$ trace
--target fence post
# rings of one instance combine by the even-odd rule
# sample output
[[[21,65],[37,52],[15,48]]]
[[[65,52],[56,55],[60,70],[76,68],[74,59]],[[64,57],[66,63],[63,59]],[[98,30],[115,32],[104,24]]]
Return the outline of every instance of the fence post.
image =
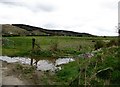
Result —
[[[120,46],[120,28],[119,26],[118,31],[119,34],[118,39],[118,46]]]
[[[35,42],[35,38],[32,38],[32,53],[34,50]],[[33,58],[31,58],[31,67],[33,64]]]

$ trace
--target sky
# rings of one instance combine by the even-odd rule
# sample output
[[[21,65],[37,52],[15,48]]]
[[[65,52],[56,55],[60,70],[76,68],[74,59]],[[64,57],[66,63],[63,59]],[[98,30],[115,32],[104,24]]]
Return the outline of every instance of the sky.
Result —
[[[89,33],[94,35],[105,36],[117,36],[117,30],[116,26],[118,26],[118,1],[120,0],[28,0],[30,1],[26,0],[0,0],[0,24],[25,24],[40,27],[47,29],[60,30],[67,30],[84,33]]]

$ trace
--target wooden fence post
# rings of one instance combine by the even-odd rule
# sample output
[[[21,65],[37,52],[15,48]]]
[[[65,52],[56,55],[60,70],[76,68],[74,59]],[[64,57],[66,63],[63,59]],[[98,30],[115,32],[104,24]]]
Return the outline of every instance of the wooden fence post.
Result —
[[[32,53],[34,50],[35,42],[35,38],[32,38]],[[31,67],[33,64],[33,58],[31,58]]]
[[[118,46],[120,46],[120,28],[119,26],[118,31],[119,34],[118,39]]]

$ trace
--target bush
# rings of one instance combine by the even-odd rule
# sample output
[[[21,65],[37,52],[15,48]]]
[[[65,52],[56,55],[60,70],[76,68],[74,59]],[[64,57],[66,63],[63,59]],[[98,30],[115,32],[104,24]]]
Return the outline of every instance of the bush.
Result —
[[[52,52],[50,51],[42,50],[36,49],[30,53],[34,56],[47,57],[51,57],[52,56]]]
[[[107,42],[107,47],[116,46],[118,45],[118,41],[114,39],[112,40],[108,43]]]
[[[24,67],[22,70],[23,74],[33,73],[35,70],[35,68],[33,67]]]
[[[104,47],[104,42],[102,41],[96,41],[95,46],[95,50],[96,50],[100,48]]]
[[[78,51],[79,51],[83,48],[82,47],[79,43],[78,47]]]
[[[16,67],[17,70],[22,70],[23,68],[23,66],[19,64],[17,64]]]
[[[52,42],[50,48],[51,51],[57,51],[58,49],[58,42],[56,41],[54,42]]]

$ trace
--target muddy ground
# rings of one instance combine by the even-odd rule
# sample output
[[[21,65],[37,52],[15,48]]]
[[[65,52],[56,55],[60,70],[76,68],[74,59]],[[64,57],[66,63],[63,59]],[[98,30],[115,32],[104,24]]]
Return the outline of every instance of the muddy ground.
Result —
[[[2,62],[2,85],[26,85],[26,82],[28,81],[23,81],[19,75],[15,74],[14,70],[15,66],[15,64],[10,64],[6,62]]]
[[[36,70],[30,71],[31,67],[32,66],[26,65],[20,65],[21,64],[16,63],[12,63],[2,62],[2,70],[1,68],[2,72],[2,85],[42,85],[51,83],[49,79],[43,79],[48,77],[47,76],[45,73],[45,72],[38,71]],[[18,65],[21,67],[22,66],[22,71],[18,66]]]

